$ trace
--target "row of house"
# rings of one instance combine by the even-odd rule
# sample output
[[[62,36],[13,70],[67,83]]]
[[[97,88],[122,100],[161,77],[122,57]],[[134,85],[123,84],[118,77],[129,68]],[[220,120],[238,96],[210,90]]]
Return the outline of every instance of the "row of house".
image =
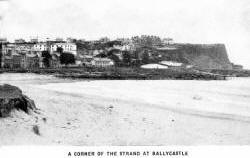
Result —
[[[58,52],[57,53],[58,48],[62,48],[63,52],[72,53],[75,57],[77,54],[77,48],[75,43],[71,41],[64,41],[60,40],[52,41],[40,42],[39,43],[37,39],[31,39],[29,43],[22,39],[18,39],[14,41],[16,42],[11,43],[6,40],[8,39],[2,39],[0,43],[2,44],[2,48],[1,52],[2,56],[1,63],[1,67],[6,68],[41,68],[45,67],[43,60],[42,54],[45,50],[51,54],[51,58],[49,62],[50,67],[51,67],[55,68],[60,67],[60,61],[59,57]]]
[[[27,69],[44,68],[45,66],[43,61],[43,57],[40,56],[36,54],[21,54],[15,53],[10,56],[3,56],[2,58],[1,67],[4,68],[16,69],[20,68]],[[61,66],[60,63],[59,56],[55,54],[53,54],[51,59],[49,61],[49,66],[50,64],[52,68],[58,68]]]
[[[70,43],[60,42],[56,42],[50,41],[52,42],[42,42],[34,44],[32,48],[32,51],[45,51],[56,52],[58,48],[62,48],[64,52],[68,52],[76,56],[77,54],[77,47],[75,43]]]
[[[35,42],[25,42],[21,40],[16,40],[15,43],[2,42],[1,45],[1,68],[9,68],[13,69],[20,68],[28,69],[39,68],[44,68],[45,66],[42,54],[45,51],[49,52],[52,57],[48,62],[51,68],[57,68],[63,66],[60,62],[60,53],[58,52],[58,48],[62,48],[62,51],[74,55],[76,61],[75,66],[93,66],[102,67],[113,66],[114,62],[110,59],[106,58],[99,58],[94,56],[102,52],[98,50],[94,50],[92,55],[90,55],[86,59],[85,56],[81,56],[77,54],[77,48],[76,43],[70,42],[59,41]]]
[[[144,46],[139,46],[134,43],[133,39],[126,39],[124,38],[111,41],[106,38],[101,39],[103,40],[92,41],[76,40],[68,38],[65,42],[62,38],[58,38],[54,40],[47,40],[43,42],[40,42],[36,39],[32,39],[28,42],[22,39],[17,39],[14,43],[10,43],[6,40],[1,42],[0,43],[3,43],[2,54],[2,67],[13,68],[20,67],[25,68],[29,68],[44,67],[42,53],[45,51],[51,53],[52,58],[50,62],[51,67],[60,67],[60,63],[59,58],[61,52],[69,53],[75,56],[76,61],[76,65],[81,66],[92,66],[103,67],[112,66],[115,64],[113,60],[109,58],[111,52],[115,57],[116,55],[121,62],[123,59],[123,52],[136,52],[136,50],[144,50],[137,55],[140,59],[145,50],[151,58],[151,53],[156,54],[150,50],[145,49]],[[172,41],[172,39],[164,39],[163,44],[169,45]],[[106,56],[100,56],[100,54],[106,54]],[[159,39],[155,37],[156,42]],[[133,55],[136,56],[136,54]]]

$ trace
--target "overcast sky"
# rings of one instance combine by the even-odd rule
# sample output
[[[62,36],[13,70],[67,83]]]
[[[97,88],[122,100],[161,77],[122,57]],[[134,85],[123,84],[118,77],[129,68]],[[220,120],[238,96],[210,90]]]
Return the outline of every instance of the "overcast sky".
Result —
[[[147,34],[158,35],[162,37],[172,37],[176,42],[195,43],[225,43],[227,48],[230,60],[243,65],[250,69],[250,0],[11,0],[7,3],[0,0],[0,13],[2,17],[2,22],[0,26],[0,30],[1,36],[5,36],[11,40],[22,37],[27,39],[31,36],[48,37],[54,38],[57,37],[71,37],[89,39],[97,39],[104,36],[112,38],[121,37],[129,37],[135,35]]]

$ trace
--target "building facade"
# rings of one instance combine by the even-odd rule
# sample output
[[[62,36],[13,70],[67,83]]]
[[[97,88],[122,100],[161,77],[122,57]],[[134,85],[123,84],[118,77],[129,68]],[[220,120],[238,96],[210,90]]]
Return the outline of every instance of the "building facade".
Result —
[[[12,69],[13,67],[13,60],[11,56],[4,56],[2,59],[2,68],[8,68]]]
[[[29,69],[38,68],[39,68],[39,59],[38,55],[32,54],[27,54],[26,57],[26,62],[25,60],[26,64],[25,67]]]
[[[26,57],[23,55],[17,54],[13,54],[12,56],[13,64],[13,68],[26,68]]]
[[[107,58],[93,58],[91,62],[91,65],[95,67],[109,67],[114,65],[114,63],[111,59]]]
[[[48,46],[47,43],[43,42],[45,43],[38,43],[34,44],[33,49],[34,51],[38,51],[42,52],[43,51],[47,51],[48,50]]]
[[[77,47],[75,43],[53,43],[52,45],[51,43],[50,50],[52,52],[56,52],[58,48],[62,48],[63,49],[63,53],[64,52],[70,53],[76,56],[77,54]]]

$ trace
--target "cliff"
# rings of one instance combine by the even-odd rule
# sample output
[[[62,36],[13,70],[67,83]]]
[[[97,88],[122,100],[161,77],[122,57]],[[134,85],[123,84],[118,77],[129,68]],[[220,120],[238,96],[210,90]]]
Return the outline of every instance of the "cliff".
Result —
[[[200,44],[179,44],[174,46],[177,49],[171,50],[164,50],[163,57],[167,60],[171,60],[180,62],[193,65],[198,68],[205,69],[232,69],[232,64],[229,59],[228,56],[225,45],[223,44],[212,44],[208,45],[207,43],[206,45]]]

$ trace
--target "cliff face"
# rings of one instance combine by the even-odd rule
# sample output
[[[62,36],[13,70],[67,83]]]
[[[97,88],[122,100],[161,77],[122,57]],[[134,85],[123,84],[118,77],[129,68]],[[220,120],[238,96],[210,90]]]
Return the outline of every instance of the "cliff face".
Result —
[[[209,45],[193,44],[182,44],[175,46],[178,48],[175,50],[170,50],[164,51],[164,56],[169,60],[173,60],[193,65],[199,68],[206,69],[232,69],[232,65],[228,57],[225,45],[223,44],[213,44]]]

